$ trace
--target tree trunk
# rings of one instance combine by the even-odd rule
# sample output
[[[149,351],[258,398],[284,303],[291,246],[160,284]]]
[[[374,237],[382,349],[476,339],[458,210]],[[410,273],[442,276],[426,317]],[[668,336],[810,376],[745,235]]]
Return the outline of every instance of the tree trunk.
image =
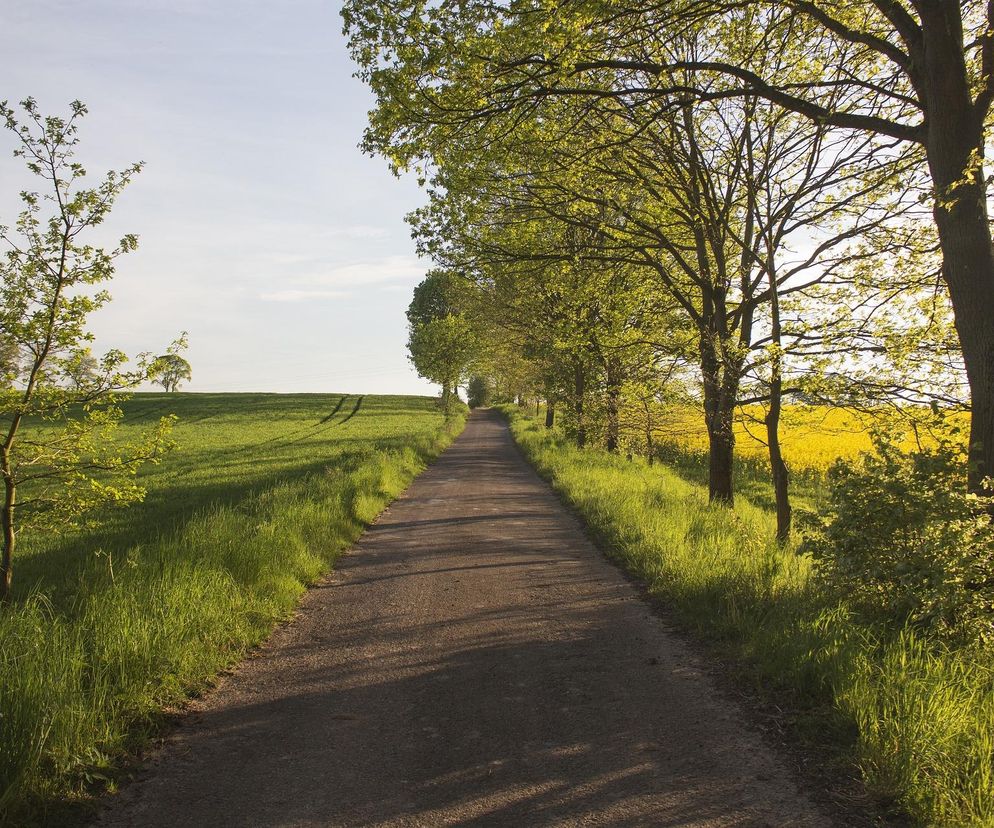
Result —
[[[792,522],[792,510],[789,494],[789,476],[787,467],[783,459],[777,430],[778,424],[771,423],[768,416],[767,427],[771,468],[774,487],[777,524],[776,538],[779,543],[784,544],[789,540]],[[779,411],[776,416],[779,421]]]
[[[554,426],[555,416],[555,409],[553,400],[548,400],[547,404],[545,420],[545,428],[550,429]]]
[[[643,404],[645,416],[645,429],[646,457],[648,465],[652,466],[654,463],[654,451],[653,428],[653,424],[650,405],[648,400],[644,400]]]
[[[586,444],[586,428],[584,416],[585,376],[582,365],[578,362],[575,366],[574,373],[574,391],[575,395],[574,406],[574,410],[576,421],[576,440],[578,447],[583,448]]]
[[[924,67],[923,75],[927,102],[927,124],[926,155],[937,195],[933,210],[943,257],[943,277],[948,286],[971,393],[971,423],[969,485],[972,491],[981,492],[983,478],[994,475],[994,260],[986,203],[986,186],[983,162],[984,114],[975,111],[967,78],[960,5],[952,2],[921,3]]]
[[[720,406],[709,419],[707,426],[709,442],[709,502],[730,506],[734,504],[733,481],[734,434],[732,429],[733,417],[733,409]]]
[[[730,405],[725,390],[725,383],[721,375],[719,355],[716,351],[715,333],[702,331],[700,345],[701,365],[705,422],[709,441],[709,502],[732,506],[734,502],[733,483],[733,466],[734,436],[732,428],[734,405],[734,395]]]
[[[2,556],[0,556],[0,604],[6,604],[10,599],[10,592],[12,580],[12,560],[14,552],[16,539],[14,528],[14,512],[16,496],[16,489],[12,481],[6,476],[5,483],[5,498],[3,506],[0,510],[0,524],[3,534],[3,543]]]
[[[792,511],[789,494],[789,473],[783,458],[779,432],[782,409],[783,391],[783,370],[782,329],[778,287],[774,259],[774,250],[770,249],[767,256],[769,278],[771,317],[771,339],[775,350],[771,361],[770,404],[765,421],[772,480],[774,488],[777,523],[777,541],[783,545],[789,540],[792,520]]]
[[[617,453],[619,446],[620,422],[620,388],[613,370],[609,367],[607,373],[607,416],[606,449],[612,453]]]
[[[968,475],[970,490],[981,492],[983,479],[994,475],[994,262],[983,187],[971,184],[955,188],[955,201],[949,208],[937,202],[934,211],[943,257],[943,275],[949,290],[971,394],[970,464]],[[982,168],[977,174],[983,177]]]
[[[986,229],[944,218],[945,232],[941,231],[944,264],[943,269],[953,302],[955,320],[971,394],[970,462],[968,478],[971,491],[981,492],[983,479],[994,475],[994,265],[989,250],[984,252],[970,243],[969,236],[988,237]],[[981,207],[974,212],[986,212]]]
[[[772,479],[774,487],[777,522],[777,541],[785,544],[789,539],[792,520],[792,509],[789,496],[789,476],[787,467],[783,459],[779,433],[779,428],[782,406],[782,382],[779,365],[774,368],[774,377],[771,386],[771,394],[770,407],[765,420]]]

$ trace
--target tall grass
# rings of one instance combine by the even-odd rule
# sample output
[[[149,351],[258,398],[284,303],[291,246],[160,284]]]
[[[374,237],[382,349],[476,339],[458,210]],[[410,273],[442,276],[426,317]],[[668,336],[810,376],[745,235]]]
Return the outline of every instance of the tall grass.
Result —
[[[514,435],[533,464],[583,517],[608,551],[693,629],[735,658],[758,688],[803,715],[812,728],[830,726],[838,738],[834,749],[851,751],[869,790],[924,825],[994,825],[994,661],[989,654],[945,649],[906,632],[896,636],[862,626],[818,588],[809,560],[775,543],[775,521],[770,512],[741,498],[734,511],[708,505],[705,489],[669,469],[626,460],[600,451],[579,449],[510,408]]]
[[[457,432],[463,420],[444,421],[428,400],[384,398],[367,402],[371,410],[332,432],[319,416],[333,407],[334,398],[283,398],[285,419],[271,420],[271,399],[229,399],[185,397],[176,403],[194,424],[186,425],[187,448],[149,476],[150,502],[130,522],[121,514],[107,514],[103,533],[86,533],[67,539],[38,540],[15,606],[0,612],[0,824],[49,824],[66,804],[113,783],[115,761],[153,732],[161,711],[204,688],[214,676],[267,636],[276,621],[289,615],[304,590]],[[152,399],[138,399],[131,413],[152,412]],[[173,492],[173,500],[158,497],[162,490]],[[234,416],[241,428],[224,421]]]

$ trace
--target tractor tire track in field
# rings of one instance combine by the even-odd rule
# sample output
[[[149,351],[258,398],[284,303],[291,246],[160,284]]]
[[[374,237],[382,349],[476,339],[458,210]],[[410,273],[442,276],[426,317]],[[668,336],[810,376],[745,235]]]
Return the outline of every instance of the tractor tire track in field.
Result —
[[[339,425],[343,425],[358,414],[364,401],[365,397],[363,396],[359,396],[351,412],[337,424]]]
[[[651,611],[624,576],[595,549],[578,523],[521,457],[497,413],[476,412],[462,435],[374,524],[326,580],[307,594],[294,621],[279,628],[264,647],[192,708],[174,734],[101,814],[99,826],[545,826],[827,826],[834,823],[805,796],[785,764],[745,722],[743,712],[716,689],[701,660]]]
[[[341,396],[333,410],[318,422],[296,428],[258,442],[237,446],[233,448],[219,450],[212,455],[215,461],[228,457],[236,457],[259,449],[264,446],[270,446],[274,448],[286,448],[327,432],[332,428],[345,422],[355,415],[362,403],[364,397],[360,396],[351,414],[338,423],[330,422],[340,411],[349,395]],[[196,467],[179,473],[179,478],[196,473]],[[207,416],[194,419],[186,422],[195,422],[211,418]]]
[[[338,402],[330,413],[322,419],[318,425],[322,425],[329,422],[331,420],[337,415],[343,406],[348,395],[342,395]]]

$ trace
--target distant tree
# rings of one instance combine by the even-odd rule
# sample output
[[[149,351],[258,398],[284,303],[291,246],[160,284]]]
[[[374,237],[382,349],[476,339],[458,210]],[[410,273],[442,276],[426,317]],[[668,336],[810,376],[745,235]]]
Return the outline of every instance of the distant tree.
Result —
[[[421,376],[441,385],[443,405],[449,410],[452,395],[458,400],[458,388],[476,351],[476,335],[462,307],[466,286],[454,271],[437,268],[429,272],[415,289],[407,313],[409,325],[409,339],[408,346],[411,360]]]
[[[468,403],[471,408],[483,407],[489,404],[491,395],[491,386],[489,380],[485,377],[477,374],[471,377],[467,389],[467,395]]]
[[[152,365],[151,372],[151,379],[158,384],[162,385],[165,391],[170,392],[177,391],[180,381],[190,381],[192,377],[192,369],[188,361],[177,353],[170,352],[156,358]],[[181,346],[185,346],[185,333],[180,341]]]
[[[4,335],[0,340],[0,388],[7,389],[12,385],[19,372],[21,363],[21,355],[18,343]]]
[[[475,339],[471,325],[462,315],[451,314],[411,328],[408,346],[411,360],[420,376],[442,385],[442,401],[446,411],[450,410],[453,396],[475,354]]]
[[[0,239],[7,248],[0,261],[0,356],[4,373],[0,396],[0,454],[2,554],[0,558],[0,603],[9,599],[16,539],[24,527],[73,525],[97,505],[141,500],[145,491],[132,477],[145,461],[156,461],[171,445],[168,436],[174,417],[162,418],[156,426],[127,445],[113,439],[121,416],[116,394],[148,379],[152,361],[144,356],[129,370],[126,355],[113,349],[97,361],[90,352],[91,335],[84,327],[88,314],[110,300],[107,292],[92,289],[113,276],[115,258],[136,248],[137,237],[126,234],[113,251],[91,245],[82,238],[107,217],[116,199],[142,165],[136,164],[121,172],[110,172],[92,189],[80,185],[87,172],[74,158],[78,120],[87,112],[82,103],[73,102],[69,118],[41,117],[33,98],[21,102],[27,121],[22,125],[6,102],[0,103],[0,117],[17,140],[16,156],[24,159],[29,172],[44,181],[45,193],[22,191],[23,208],[13,229],[0,225]]]
[[[459,277],[451,271],[436,268],[428,272],[423,280],[414,289],[412,300],[407,311],[408,322],[413,327],[453,314],[461,312],[459,297],[460,290]]]
[[[100,366],[98,360],[88,348],[78,354],[76,358],[66,364],[67,381],[77,390],[86,388],[97,380]]]

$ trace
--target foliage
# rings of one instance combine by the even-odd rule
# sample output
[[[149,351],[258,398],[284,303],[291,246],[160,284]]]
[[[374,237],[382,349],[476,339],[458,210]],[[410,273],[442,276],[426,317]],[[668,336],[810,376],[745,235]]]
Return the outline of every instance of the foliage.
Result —
[[[459,277],[449,270],[432,269],[414,289],[412,299],[406,313],[409,324],[413,329],[433,320],[460,313],[460,292]]]
[[[18,531],[45,523],[73,524],[102,502],[127,503],[142,499],[145,490],[132,479],[142,463],[158,460],[171,446],[168,436],[172,420],[167,416],[127,445],[113,439],[122,414],[114,393],[137,386],[151,374],[151,360],[144,354],[131,369],[124,353],[114,350],[97,359],[89,349],[93,338],[86,328],[87,316],[111,299],[99,286],[113,277],[116,258],[137,248],[137,237],[126,234],[111,251],[92,244],[88,236],[105,221],[118,197],[142,167],[138,163],[120,172],[110,171],[95,188],[81,185],[87,171],[75,158],[78,122],[87,111],[79,101],[73,102],[69,118],[41,115],[33,98],[21,102],[27,124],[19,123],[13,109],[0,103],[0,114],[18,142],[14,155],[23,158],[30,174],[41,180],[45,192],[21,191],[23,207],[14,228],[0,227],[0,238],[8,248],[0,263],[0,336],[4,343],[4,382],[0,390],[0,469],[5,495],[0,515],[3,531],[3,557],[0,569],[0,602],[8,594]],[[41,420],[45,427],[33,430],[31,439],[22,439],[22,429],[32,420]]]
[[[307,583],[314,581],[392,498],[445,446],[461,425],[460,418],[446,421],[427,398],[330,395],[218,394],[191,395],[138,394],[123,404],[122,430],[138,434],[166,408],[180,413],[175,433],[179,447],[160,463],[139,473],[148,497],[130,510],[103,510],[98,525],[87,531],[39,533],[27,539],[13,603],[0,618],[0,824],[24,826],[56,824],[58,802],[79,800],[116,783],[118,759],[154,735],[162,708],[179,705],[270,633],[274,622],[290,615]]]
[[[928,280],[945,283],[940,302],[955,315],[955,326],[935,336],[928,318],[901,319],[891,344],[910,332],[930,332],[925,353],[969,386],[971,421],[969,484],[974,491],[994,466],[994,374],[994,269],[983,153],[994,97],[993,6],[974,2],[904,3],[777,0],[737,3],[720,0],[547,4],[527,8],[476,0],[447,4],[353,0],[343,5],[344,25],[359,74],[376,96],[364,147],[387,158],[396,171],[413,168],[451,203],[440,216],[439,235],[487,218],[490,205],[528,203],[554,221],[596,232],[611,250],[605,261],[632,263],[649,271],[698,328],[705,415],[712,438],[713,494],[731,502],[729,417],[745,371],[753,370],[753,385],[778,398],[783,394],[782,350],[796,347],[849,386],[851,372],[874,381],[873,371],[860,370],[883,345],[865,340],[858,325],[839,342],[834,319],[877,325],[913,284],[919,294]],[[830,294],[837,283],[829,274],[842,261],[873,274],[873,293],[825,310],[801,307],[796,332],[784,331],[778,289],[806,304],[819,298],[807,289],[821,280]],[[512,191],[498,199],[486,192],[480,209],[462,171],[477,169],[476,180],[509,180]],[[904,266],[938,254],[943,261],[910,276]],[[904,394],[902,381],[880,383],[890,393]],[[540,248],[533,261],[554,261],[555,254]],[[854,157],[846,148],[849,141],[865,142]],[[921,391],[919,378],[912,374],[911,395]],[[779,463],[771,438],[771,467]],[[944,349],[956,331],[953,353]]]
[[[192,380],[192,368],[189,362],[177,352],[181,348],[186,346],[185,332],[177,344],[170,352],[156,358],[150,367],[150,379],[163,386],[165,391],[172,392],[178,390],[180,382]]]
[[[468,403],[471,408],[483,407],[489,405],[492,391],[488,378],[475,374],[470,379],[467,390]]]
[[[459,384],[474,354],[474,342],[472,328],[463,316],[449,315],[428,322],[413,329],[409,341],[411,360],[421,376],[451,388]]]
[[[786,712],[791,731],[812,740],[811,748],[841,764],[856,759],[868,789],[885,804],[900,807],[919,825],[988,825],[994,823],[994,693],[994,660],[988,652],[939,645],[907,630],[897,634],[865,625],[814,579],[810,560],[775,542],[775,516],[741,498],[735,512],[708,506],[706,489],[682,479],[665,466],[631,462],[599,450],[580,450],[508,405],[514,436],[530,460],[582,517],[607,552],[644,583],[675,617],[735,661],[738,680]]]
[[[358,69],[377,97],[364,144],[398,169],[418,168],[430,202],[410,217],[420,252],[479,288],[480,365],[496,380],[552,402],[573,439],[621,451],[620,407],[643,418],[639,453],[651,454],[651,412],[645,404],[678,374],[701,400],[700,413],[707,430],[711,496],[731,507],[734,500],[734,411],[744,403],[767,403],[764,426],[783,537],[790,531],[789,478],[778,436],[781,404],[801,397],[851,405],[939,398],[957,403],[953,378],[963,379],[945,292],[936,290],[937,240],[923,211],[928,185],[921,144],[829,123],[828,114],[858,101],[843,67],[813,59],[819,49],[836,47],[771,4],[623,4],[609,14],[603,6],[542,7],[525,16],[505,7],[470,0],[453,6],[413,3],[346,3],[343,13]],[[746,78],[724,67],[744,64],[755,77],[791,78],[824,70],[834,80],[808,88],[826,117],[793,106],[790,94],[745,93]],[[635,39],[621,21],[638,21]],[[509,370],[515,350],[520,371]],[[853,57],[844,47],[832,57]]]
[[[442,385],[442,404],[446,411],[451,411],[453,395],[458,400],[458,386],[464,380],[466,373],[478,350],[478,342],[473,327],[461,309],[463,290],[458,277],[451,271],[436,269],[429,272],[421,283],[415,288],[413,297],[407,311],[409,326],[408,350],[410,359],[420,376]]]
[[[819,576],[866,617],[900,627],[907,623],[928,633],[964,643],[994,643],[994,536],[989,509],[994,500],[967,493],[964,469],[963,442],[957,435],[944,435],[935,446],[903,451],[900,436],[883,431],[874,434],[874,454],[864,454],[858,463],[837,462],[828,473],[828,514],[819,520],[805,545],[817,562]]]

